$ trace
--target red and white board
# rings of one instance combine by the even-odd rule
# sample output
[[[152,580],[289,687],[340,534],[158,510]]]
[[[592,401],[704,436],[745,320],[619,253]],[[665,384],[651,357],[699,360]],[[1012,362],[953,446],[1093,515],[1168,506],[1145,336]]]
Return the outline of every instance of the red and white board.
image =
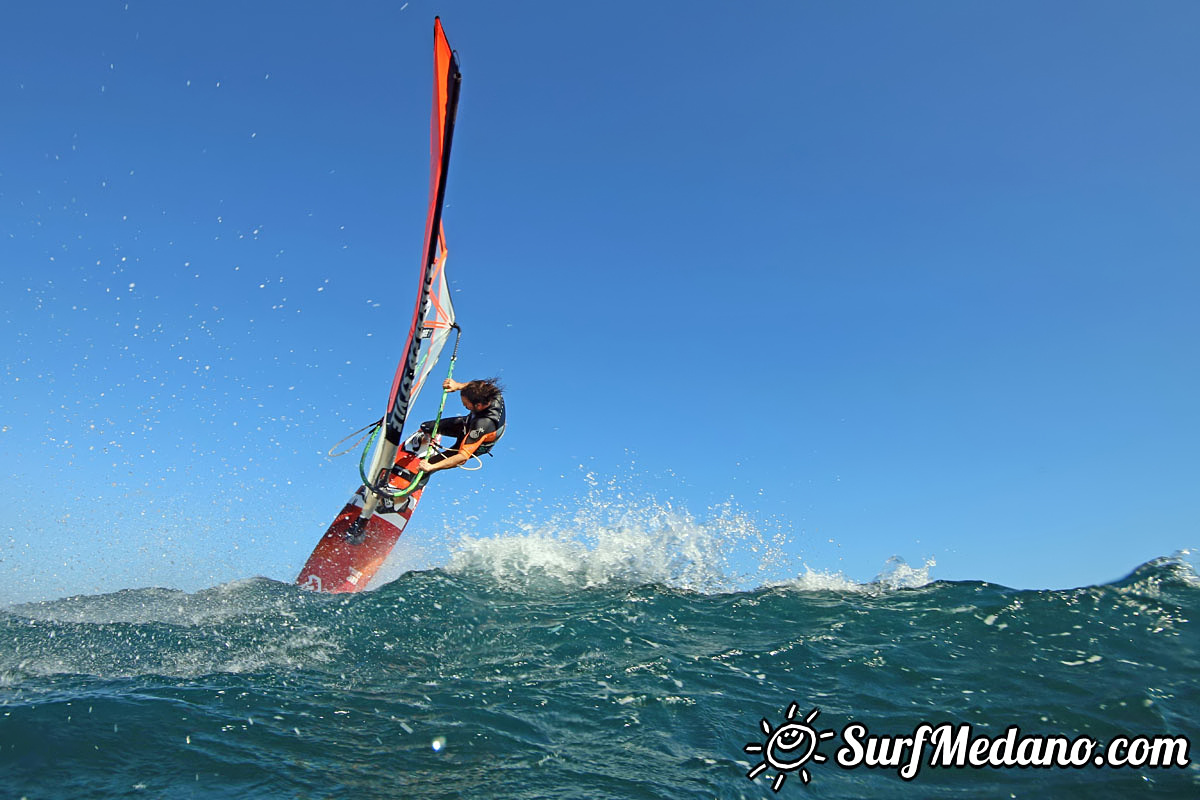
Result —
[[[323,535],[297,578],[296,583],[312,590],[335,593],[363,591],[383,564],[404,530],[425,487],[418,489],[401,502],[402,509],[398,510],[389,500],[382,501],[367,522],[364,536],[354,544],[348,537],[348,532],[362,511],[366,490],[361,485]],[[392,476],[389,486],[394,490],[404,489],[412,477],[419,456],[404,451],[396,466],[401,472]]]

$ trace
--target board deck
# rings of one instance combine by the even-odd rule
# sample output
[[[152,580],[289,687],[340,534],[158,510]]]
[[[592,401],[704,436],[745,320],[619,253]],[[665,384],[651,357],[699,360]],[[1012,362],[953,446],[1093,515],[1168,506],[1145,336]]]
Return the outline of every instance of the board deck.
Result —
[[[321,538],[296,580],[297,585],[314,590],[334,593],[357,592],[365,589],[388,557],[412,516],[424,487],[413,492],[399,511],[388,501],[381,501],[375,513],[367,522],[365,534],[360,542],[352,543],[347,536],[350,527],[359,517],[363,507],[366,489],[360,486]],[[419,456],[404,451],[396,466],[400,474],[394,474],[389,485],[398,490],[407,486]]]

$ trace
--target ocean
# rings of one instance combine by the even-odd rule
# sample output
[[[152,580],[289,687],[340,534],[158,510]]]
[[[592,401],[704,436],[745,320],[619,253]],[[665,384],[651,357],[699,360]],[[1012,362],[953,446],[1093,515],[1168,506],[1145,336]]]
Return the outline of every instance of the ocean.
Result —
[[[539,555],[528,540],[482,543],[439,568],[408,572],[370,592],[323,596],[266,578],[246,579],[195,592],[147,588],[18,605],[0,610],[0,796],[7,798],[916,798],[1199,797],[1197,731],[1200,714],[1200,578],[1183,557],[1160,558],[1112,584],[1054,591],[1020,591],[982,582],[943,582],[901,564],[867,585],[819,573],[734,591],[696,581],[656,581],[634,571]],[[1138,765],[1096,765],[1110,751]],[[924,724],[924,746],[908,742]]]

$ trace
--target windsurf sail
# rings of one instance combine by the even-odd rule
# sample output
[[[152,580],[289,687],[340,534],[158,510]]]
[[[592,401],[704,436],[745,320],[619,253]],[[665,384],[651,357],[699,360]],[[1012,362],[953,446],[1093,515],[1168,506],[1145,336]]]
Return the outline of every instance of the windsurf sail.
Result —
[[[375,444],[369,469],[364,469],[369,443],[360,463],[363,483],[330,525],[297,578],[297,583],[321,591],[344,592],[364,590],[389,554],[414,510],[423,488],[419,465],[429,452],[430,440],[418,433],[402,444],[402,436],[412,404],[429,378],[452,331],[458,331],[446,276],[447,251],[442,216],[461,79],[457,57],[450,48],[439,18],[435,19],[433,109],[431,119],[429,197],[415,306],[390,391],[386,412],[374,432],[382,425],[384,434]]]
[[[384,420],[385,431],[367,474],[371,486],[379,484],[382,472],[392,467],[411,405],[433,369],[455,323],[454,313],[445,271],[447,253],[442,216],[461,79],[457,57],[451,49],[439,19],[435,19],[433,107],[431,117],[430,142],[430,177],[429,198],[416,301],[404,348],[393,379]],[[369,497],[363,516],[369,517],[375,506]]]
[[[439,236],[439,253],[433,267],[432,285],[420,332],[419,345],[411,391],[407,401],[410,408],[437,364],[451,333],[457,326],[445,268],[448,252],[445,245],[444,231]],[[397,370],[397,381],[399,376],[403,364]],[[399,426],[402,432],[403,426],[402,420]]]
[[[411,403],[432,366],[453,322],[453,310],[449,303],[449,293],[445,291],[445,252],[442,214],[461,79],[457,58],[450,48],[439,19],[435,19],[434,91],[430,138],[430,189],[423,252],[416,303],[404,350],[392,384],[386,418],[386,440],[398,445]],[[432,347],[422,353],[421,342],[438,343],[436,352]],[[435,284],[441,288],[434,292]]]

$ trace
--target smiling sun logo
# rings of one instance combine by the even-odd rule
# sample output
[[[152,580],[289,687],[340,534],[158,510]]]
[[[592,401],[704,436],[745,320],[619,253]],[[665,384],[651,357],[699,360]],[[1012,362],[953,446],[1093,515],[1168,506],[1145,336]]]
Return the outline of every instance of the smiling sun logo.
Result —
[[[802,782],[807,785],[812,778],[805,765],[809,760],[820,764],[828,759],[817,750],[820,741],[835,736],[836,731],[826,730],[818,733],[811,724],[819,714],[819,709],[815,708],[800,722],[794,721],[799,706],[793,701],[786,711],[786,721],[775,729],[765,718],[761,720],[760,727],[767,740],[763,743],[752,742],[744,746],[744,752],[762,755],[762,761],[754,766],[747,774],[748,779],[753,780],[769,767],[778,771],[771,788],[778,793],[786,778],[787,773],[798,770]]]

